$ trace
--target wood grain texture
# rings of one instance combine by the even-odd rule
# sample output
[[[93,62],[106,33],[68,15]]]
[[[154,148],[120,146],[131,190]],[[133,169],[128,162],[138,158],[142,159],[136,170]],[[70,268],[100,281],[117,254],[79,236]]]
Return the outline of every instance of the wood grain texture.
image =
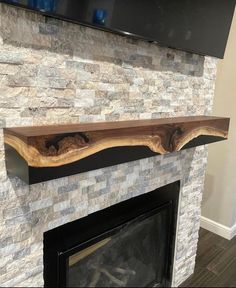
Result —
[[[93,131],[115,130],[119,129],[145,127],[150,127],[162,125],[171,125],[176,124],[187,123],[186,124],[194,122],[211,121],[227,119],[229,118],[210,116],[188,116],[186,117],[177,117],[156,119],[136,120],[105,122],[84,123],[74,124],[57,125],[37,126],[20,127],[8,128],[4,129],[9,133],[26,138],[44,135],[55,135],[67,133],[71,133]]]
[[[16,150],[19,155],[23,158],[30,167],[35,167],[39,168],[48,167],[57,167],[75,162],[107,149],[117,147],[122,147],[143,146],[147,147],[152,151],[158,154],[164,154],[179,151],[192,140],[200,136],[211,136],[226,139],[228,135],[229,119],[216,117],[199,116],[197,117],[186,117],[162,119],[113,122],[54,126],[8,128],[4,130],[4,142]]]

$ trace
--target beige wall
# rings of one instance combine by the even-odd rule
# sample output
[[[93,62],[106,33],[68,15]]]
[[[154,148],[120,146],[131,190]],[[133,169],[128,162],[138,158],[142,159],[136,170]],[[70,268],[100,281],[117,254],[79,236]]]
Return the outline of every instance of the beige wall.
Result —
[[[209,145],[209,155],[207,173],[206,177],[205,190],[203,198],[202,216],[206,217],[221,224],[231,227],[236,223],[236,14],[235,12],[224,60],[220,60],[218,66],[218,72],[217,76],[213,114],[219,116],[227,116],[231,117],[229,140]]]

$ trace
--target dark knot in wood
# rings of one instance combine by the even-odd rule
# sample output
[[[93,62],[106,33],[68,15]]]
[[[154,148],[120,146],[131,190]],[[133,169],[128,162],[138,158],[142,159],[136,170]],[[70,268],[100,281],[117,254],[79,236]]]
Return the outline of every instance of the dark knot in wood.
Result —
[[[56,136],[52,139],[48,140],[45,141],[45,147],[48,149],[53,148],[58,151],[59,151],[60,142],[65,139],[71,137],[73,138],[77,136],[78,139],[78,136],[81,137],[82,142],[84,142],[84,144],[89,142],[89,140],[85,133],[78,132],[80,133],[70,133]]]

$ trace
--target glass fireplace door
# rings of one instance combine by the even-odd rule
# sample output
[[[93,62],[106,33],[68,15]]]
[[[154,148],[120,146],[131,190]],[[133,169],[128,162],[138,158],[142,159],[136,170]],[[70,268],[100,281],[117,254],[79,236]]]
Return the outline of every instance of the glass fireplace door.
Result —
[[[168,247],[168,226],[168,211],[170,204],[168,204],[163,207],[149,212],[136,218],[101,235],[95,239],[83,244],[69,252],[70,256],[62,255],[66,264],[66,287],[145,287],[162,286]]]

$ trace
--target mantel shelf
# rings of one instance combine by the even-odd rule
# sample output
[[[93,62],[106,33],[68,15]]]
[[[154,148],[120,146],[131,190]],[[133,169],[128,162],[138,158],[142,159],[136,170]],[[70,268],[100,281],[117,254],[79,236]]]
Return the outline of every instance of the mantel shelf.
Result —
[[[6,166],[9,174],[17,176],[29,184],[32,184],[75,174],[153,156],[160,154],[165,154],[222,140],[227,139],[229,126],[229,118],[202,116],[194,116],[192,117],[184,117],[142,120],[111,122],[45,126],[6,128],[4,130],[4,139],[6,154]]]

